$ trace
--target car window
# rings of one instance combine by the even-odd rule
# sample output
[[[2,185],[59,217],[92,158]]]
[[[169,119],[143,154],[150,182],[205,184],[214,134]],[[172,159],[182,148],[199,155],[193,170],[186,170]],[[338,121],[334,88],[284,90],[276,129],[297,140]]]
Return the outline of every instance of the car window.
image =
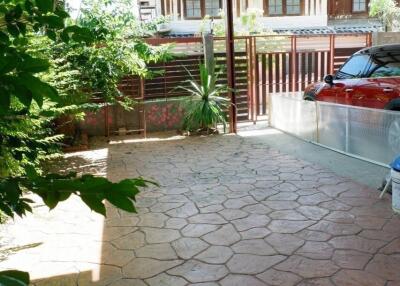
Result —
[[[381,51],[371,56],[372,65],[369,73],[371,77],[387,77],[400,76],[400,51]]]
[[[387,77],[400,76],[400,62],[395,62],[393,63],[387,63],[386,65],[377,67],[371,74],[371,77]]]
[[[363,76],[366,70],[366,69],[370,62],[370,58],[369,55],[361,54],[357,54],[350,58],[340,70],[338,71],[336,75],[336,79],[346,79],[359,78]]]

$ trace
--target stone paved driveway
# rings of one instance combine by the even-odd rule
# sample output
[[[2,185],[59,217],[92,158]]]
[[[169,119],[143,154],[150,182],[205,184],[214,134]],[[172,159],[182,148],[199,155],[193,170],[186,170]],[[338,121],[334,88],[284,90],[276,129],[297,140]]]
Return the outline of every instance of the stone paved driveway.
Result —
[[[132,215],[108,208],[109,216],[104,222],[99,216],[90,213],[75,201],[68,202],[50,214],[39,205],[36,215],[9,225],[3,231],[3,242],[8,241],[10,245],[24,245],[37,242],[44,244],[23,248],[0,263],[1,268],[17,268],[31,271],[36,285],[88,285],[173,286],[196,285],[201,286],[322,285],[348,286],[378,285],[387,286],[400,285],[400,219],[392,214],[389,197],[379,201],[377,192],[340,177],[315,165],[272,150],[256,138],[245,138],[237,136],[219,136],[215,137],[140,143],[119,142],[93,152],[79,153],[75,159],[75,164],[84,165],[84,169],[103,174],[114,180],[140,175],[157,180],[162,188],[150,189],[142,193],[137,203],[139,215]]]

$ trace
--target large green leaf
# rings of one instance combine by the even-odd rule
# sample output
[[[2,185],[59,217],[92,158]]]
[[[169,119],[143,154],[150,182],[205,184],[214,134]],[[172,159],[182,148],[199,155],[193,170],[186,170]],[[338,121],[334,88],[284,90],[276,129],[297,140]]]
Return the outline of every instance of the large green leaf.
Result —
[[[10,72],[16,68],[18,62],[15,58],[10,55],[2,56],[0,53],[0,74],[5,74],[9,72]]]
[[[32,94],[27,88],[22,85],[19,85],[17,82],[14,87],[14,95],[19,99],[21,103],[28,107],[31,105],[32,99],[33,99]]]
[[[88,194],[90,195],[84,194],[86,195],[81,195],[81,198],[86,205],[92,210],[104,216],[106,216],[106,208],[103,202],[94,194]]]
[[[54,15],[49,15],[47,16],[42,16],[40,19],[43,24],[47,24],[49,28],[60,29],[64,28],[64,19],[61,17]]]
[[[0,87],[0,113],[4,113],[8,111],[10,107],[10,94],[6,92]]]
[[[4,271],[0,272],[0,286],[28,286],[30,281],[29,273],[20,271],[12,270],[8,270],[10,271]]]
[[[24,72],[36,73],[46,71],[50,66],[49,62],[47,60],[43,59],[35,58],[28,56],[23,60],[18,67],[18,70]]]
[[[37,102],[40,107],[42,106],[44,98],[48,98],[54,101],[58,101],[59,98],[57,90],[53,88],[53,87],[28,73],[22,73],[21,75],[20,73],[21,82],[26,88],[32,92],[32,96],[35,101]]]
[[[109,190],[105,192],[105,196],[108,201],[115,206],[120,209],[127,211],[127,212],[136,213],[136,209],[134,205],[132,200],[125,195],[120,193],[121,192],[116,192],[112,190]]]
[[[36,2],[37,6],[40,11],[41,12],[45,14],[45,13],[53,11],[55,4],[54,6],[54,1],[56,0],[36,0]]]

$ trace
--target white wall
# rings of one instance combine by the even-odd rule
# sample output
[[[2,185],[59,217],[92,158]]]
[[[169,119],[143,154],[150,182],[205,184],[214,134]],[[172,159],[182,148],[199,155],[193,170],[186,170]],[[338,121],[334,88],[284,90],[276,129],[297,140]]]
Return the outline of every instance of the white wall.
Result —
[[[262,18],[262,22],[265,27],[273,29],[298,28],[303,28],[320,27],[327,26],[328,19],[327,15],[322,15],[318,16],[298,16],[276,17],[266,17]]]
[[[266,29],[281,29],[302,28],[323,27],[327,25],[328,18],[326,14],[321,16],[301,16],[279,17],[267,17],[261,18],[261,21]],[[184,20],[182,21],[173,21],[171,24],[172,32],[177,33],[195,33],[199,32],[202,21],[198,20]]]

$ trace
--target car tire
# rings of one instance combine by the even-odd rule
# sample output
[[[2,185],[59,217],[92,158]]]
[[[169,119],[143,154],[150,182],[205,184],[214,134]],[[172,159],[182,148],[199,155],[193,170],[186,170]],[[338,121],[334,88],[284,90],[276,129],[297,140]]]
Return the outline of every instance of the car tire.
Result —
[[[304,95],[303,98],[305,101],[315,101],[315,97],[311,95]]]
[[[390,101],[385,107],[384,109],[386,110],[395,111],[400,111],[400,99],[397,99]]]

